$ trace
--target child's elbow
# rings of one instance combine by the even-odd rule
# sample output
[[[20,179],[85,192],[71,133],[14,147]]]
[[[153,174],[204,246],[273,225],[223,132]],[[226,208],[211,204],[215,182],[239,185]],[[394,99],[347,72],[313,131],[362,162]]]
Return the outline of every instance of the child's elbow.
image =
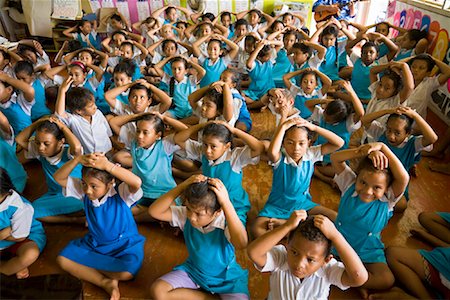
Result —
[[[352,275],[352,279],[353,279],[350,285],[350,286],[354,287],[358,287],[361,286],[366,283],[369,277],[368,273],[366,269],[362,270],[355,271]]]

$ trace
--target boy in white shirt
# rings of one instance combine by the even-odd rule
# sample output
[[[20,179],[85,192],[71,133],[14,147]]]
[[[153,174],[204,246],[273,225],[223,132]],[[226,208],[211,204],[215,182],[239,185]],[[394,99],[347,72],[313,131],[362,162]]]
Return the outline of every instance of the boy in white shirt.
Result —
[[[368,278],[368,273],[357,254],[328,218],[319,214],[307,218],[306,210],[298,210],[293,212],[291,216],[286,223],[266,233],[251,243],[247,249],[250,258],[260,272],[271,272],[269,299],[328,299],[330,285],[335,285],[342,289],[359,286],[365,283]],[[330,253],[332,242],[343,262],[338,262]],[[290,232],[288,246],[276,245]]]

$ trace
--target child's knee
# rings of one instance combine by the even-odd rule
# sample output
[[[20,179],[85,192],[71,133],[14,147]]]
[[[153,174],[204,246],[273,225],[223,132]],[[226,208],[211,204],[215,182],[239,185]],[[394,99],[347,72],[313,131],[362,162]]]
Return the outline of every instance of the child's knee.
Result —
[[[69,269],[70,261],[70,260],[62,256],[57,256],[56,260],[58,264],[63,270],[67,271]]]
[[[389,247],[385,250],[386,258],[389,264],[395,263],[401,255],[402,251],[403,248],[394,246],[390,246],[392,247]]]
[[[133,279],[134,277],[131,273],[127,272],[121,272],[117,274],[118,276],[117,275],[117,280],[123,281],[127,281]]]
[[[162,280],[158,279],[151,285],[150,290],[150,294],[152,299],[157,300],[163,300],[166,298],[167,294],[172,288],[168,283]]]

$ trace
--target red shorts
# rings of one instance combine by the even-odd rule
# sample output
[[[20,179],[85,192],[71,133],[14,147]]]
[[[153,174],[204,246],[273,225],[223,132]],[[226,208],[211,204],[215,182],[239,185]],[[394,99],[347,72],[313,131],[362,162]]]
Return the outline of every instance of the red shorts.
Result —
[[[438,292],[440,297],[442,297],[442,299],[450,299],[450,290],[445,286],[443,284],[440,277],[440,274],[436,268],[428,262],[427,261],[430,274],[429,280],[428,283]]]
[[[19,248],[23,245],[29,242],[31,242],[33,241],[27,238],[26,239],[20,242],[18,242],[14,244],[9,247],[2,250],[0,250],[0,257],[3,256],[8,256],[12,257],[17,255],[16,254]]]

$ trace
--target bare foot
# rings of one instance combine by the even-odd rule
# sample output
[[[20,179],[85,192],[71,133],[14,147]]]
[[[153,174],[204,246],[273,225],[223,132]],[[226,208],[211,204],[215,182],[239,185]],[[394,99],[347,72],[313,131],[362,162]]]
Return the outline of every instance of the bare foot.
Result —
[[[366,288],[361,288],[361,287],[358,289],[360,294],[363,299],[368,299],[369,295],[369,290]]]
[[[120,294],[118,280],[114,279],[106,278],[105,281],[104,285],[103,283],[103,288],[110,296],[110,300],[116,300],[120,299]]]
[[[270,218],[267,223],[267,229],[268,231],[272,231],[274,228],[274,220],[271,218]]]
[[[416,178],[418,176],[417,169],[417,164],[415,164],[410,168],[409,173],[411,176]]]
[[[369,297],[370,300],[385,299],[415,299],[415,298],[405,292],[401,289],[397,287],[394,287],[389,290],[385,292],[378,293],[372,294]]]
[[[28,268],[25,268],[21,270],[16,273],[17,280],[18,279],[24,279],[29,277],[29,272]]]
[[[429,165],[429,169],[432,171],[442,173],[448,175],[450,175],[450,163],[444,164],[438,164],[430,162]]]

